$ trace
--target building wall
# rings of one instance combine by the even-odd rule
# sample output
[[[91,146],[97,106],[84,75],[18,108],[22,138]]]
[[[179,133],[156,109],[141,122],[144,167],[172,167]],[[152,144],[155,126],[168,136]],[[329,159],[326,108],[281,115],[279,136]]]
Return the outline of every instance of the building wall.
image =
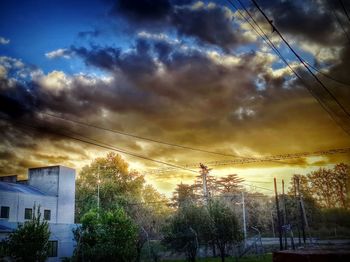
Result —
[[[57,196],[57,219],[56,223],[74,223],[75,203],[75,170],[67,167],[61,166],[52,166],[54,167],[33,168],[29,169],[28,174],[29,179],[28,184],[51,196]]]
[[[50,236],[49,241],[58,241],[57,252],[57,257],[49,257],[46,262],[58,262],[62,260],[62,258],[71,257],[73,254],[76,244],[74,237],[73,230],[79,225],[73,224],[58,224],[50,223],[49,228],[51,233]],[[14,230],[18,227],[18,223],[14,222],[10,222],[0,221],[1,224],[5,225],[5,226]],[[8,237],[8,233],[0,233],[0,242]]]
[[[74,223],[75,207],[75,170],[67,167],[59,166],[59,174],[58,197],[58,202],[57,206],[58,208],[57,212],[58,216],[57,223],[66,223],[70,224]]]
[[[44,193],[48,195],[55,196],[57,196],[59,192],[58,190],[59,182],[59,166],[53,166],[53,167],[31,168],[28,171],[28,184],[38,189]]]
[[[49,223],[57,223],[57,197],[49,196],[44,196],[14,192],[0,191],[0,206],[6,206],[10,207],[9,214],[9,219],[1,219],[0,217],[0,221],[5,220],[11,222],[25,222],[24,216],[25,212],[25,208],[33,208],[34,204],[36,207],[40,206],[40,210],[43,217],[45,208],[46,209],[51,211],[51,218]]]
[[[25,222],[25,208],[33,208],[34,204],[40,207],[41,213],[43,218],[45,208],[51,211],[51,218],[49,222],[51,234],[49,240],[58,241],[58,252],[57,257],[48,258],[48,262],[59,261],[61,257],[72,257],[75,246],[74,236],[72,231],[77,225],[74,224],[75,203],[75,170],[73,169],[61,166],[54,166],[52,167],[33,168],[28,170],[28,185],[41,191],[46,195],[6,191],[0,190],[0,206],[10,206],[9,219],[0,219],[0,224],[13,229],[16,229],[19,223]],[[1,233],[0,238],[4,238],[6,234]]]

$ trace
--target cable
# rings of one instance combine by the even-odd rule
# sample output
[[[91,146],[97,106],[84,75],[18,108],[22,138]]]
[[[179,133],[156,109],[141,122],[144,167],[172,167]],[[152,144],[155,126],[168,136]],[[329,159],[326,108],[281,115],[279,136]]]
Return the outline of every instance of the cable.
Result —
[[[183,167],[173,164],[159,160],[154,159],[141,155],[131,152],[126,151],[104,143],[102,143],[94,139],[89,138],[75,133],[75,135],[77,135],[83,138],[90,140],[92,141],[89,141],[69,135],[68,135],[64,133],[60,133],[56,131],[45,129],[48,131],[47,132],[60,136],[79,141],[88,144],[92,145],[106,149],[115,151],[124,154],[139,158],[150,161],[160,164],[169,166],[175,168],[180,169],[191,172],[198,173],[197,171],[184,167]],[[36,127],[25,123],[21,121],[13,121],[23,126],[25,126],[31,129],[38,131],[37,129],[42,127]],[[74,134],[74,132],[70,132],[68,133],[73,133]]]
[[[349,135],[350,135],[350,130],[346,129],[342,124],[341,122],[337,120],[333,114],[337,115],[332,111],[332,110],[327,107],[325,102],[322,101],[313,91],[309,86],[295,70],[290,66],[288,62],[279,51],[277,47],[274,44],[268,37],[259,25],[255,20],[254,18],[245,7],[241,1],[239,1],[242,7],[253,21],[255,25],[259,28],[263,35],[260,34],[250,22],[240,11],[238,7],[230,0],[226,0],[227,2],[235,8],[240,15],[252,28],[264,41],[280,58],[296,76],[306,88],[309,92],[316,100],[320,105],[340,128]],[[340,119],[342,117],[336,116]]]
[[[323,150],[311,152],[304,152],[288,154],[278,155],[274,155],[263,158],[261,158],[257,161],[253,160],[252,161],[244,160],[246,161],[238,160],[227,160],[207,162],[205,163],[211,166],[222,166],[236,164],[241,164],[261,162],[269,162],[272,160],[277,161],[287,159],[294,159],[311,156],[317,156],[328,155],[348,153],[350,152],[350,148],[336,148],[338,149],[333,149]],[[174,170],[173,168],[165,168],[163,169],[151,169],[153,170],[146,173],[150,174],[170,172]],[[197,163],[190,163],[192,164],[186,163],[188,164],[184,164],[181,166],[190,167],[194,167],[198,165]]]
[[[327,74],[323,72],[319,69],[312,65],[304,59],[303,59],[306,64],[311,68],[323,76],[336,82],[343,85],[350,86],[350,83],[345,82],[337,79],[328,74]],[[350,37],[349,40],[350,42]]]
[[[276,32],[282,40],[292,52],[304,66],[307,70],[314,78],[323,88],[331,97],[336,103],[344,112],[350,118],[350,114],[345,108],[338,100],[320,80],[312,71],[304,61],[292,47],[275,26],[273,23],[273,21],[269,19],[265,13],[260,7],[256,1],[257,0],[251,0],[256,7],[264,17],[271,26],[273,30],[273,32]]]
[[[342,0],[338,0],[338,1],[340,4],[345,14],[349,21],[350,23],[350,17],[348,13]]]
[[[350,37],[348,33],[345,29],[335,10],[332,0],[328,0],[329,4],[332,8],[333,5],[332,12],[332,13],[340,27],[348,40],[350,43]]]
[[[344,127],[342,122],[341,121],[341,116],[338,115],[328,108],[327,104],[320,99],[317,95],[308,85],[293,69],[284,58],[279,51],[269,39],[260,27],[255,21],[255,20],[250,14],[248,10],[246,10],[242,4],[243,7],[254,22],[259,28],[263,33],[265,35],[266,39],[259,33],[249,21],[230,0],[226,1],[231,4],[238,12],[250,25],[257,34],[262,37],[265,42],[269,45],[282,60],[298,78],[301,82],[307,89],[310,93],[317,101],[321,106],[329,115],[343,130],[345,132],[349,135],[350,135],[350,128],[348,131],[347,127]],[[345,110],[345,114],[347,113]],[[337,118],[339,118],[339,122],[338,120]]]
[[[252,158],[248,158],[232,154],[228,154],[212,151],[181,145],[167,142],[153,139],[133,134],[128,133],[113,129],[111,129],[90,124],[74,120],[67,118],[62,117],[48,113],[40,113],[42,114],[62,120],[72,122],[77,124],[94,128],[102,130],[111,132],[117,134],[135,138],[147,141],[161,144],[174,147],[195,151],[212,154],[224,156],[228,157],[232,157],[244,159],[254,159]]]

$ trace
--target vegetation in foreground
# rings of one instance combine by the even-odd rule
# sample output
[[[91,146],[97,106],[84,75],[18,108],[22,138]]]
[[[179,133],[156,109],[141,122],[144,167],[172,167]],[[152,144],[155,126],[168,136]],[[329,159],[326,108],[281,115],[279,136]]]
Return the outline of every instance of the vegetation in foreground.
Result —
[[[277,235],[277,218],[274,197],[260,193],[248,191],[242,186],[243,180],[235,174],[230,174],[224,177],[216,178],[207,174],[208,198],[203,198],[201,176],[197,177],[193,184],[179,184],[170,200],[146,183],[143,175],[134,170],[130,170],[127,163],[117,154],[111,153],[105,157],[96,159],[82,170],[77,181],[76,210],[76,221],[82,225],[75,232],[77,246],[72,261],[142,261],[147,260],[160,261],[172,253],[180,253],[181,257],[186,256],[187,261],[222,261],[236,259],[228,256],[229,248],[242,240],[243,214],[242,192],[244,194],[245,214],[248,237],[252,237],[251,228],[255,227],[265,236]],[[331,238],[350,237],[350,183],[349,166],[340,164],[331,169],[320,169],[305,176],[294,175],[287,193],[284,197],[280,196],[280,207],[282,211],[287,210],[286,215],[295,235],[301,234],[300,207],[294,193],[293,181],[300,180],[300,194],[303,198],[307,218],[312,236]],[[37,234],[34,228],[24,236],[28,237],[39,234],[43,236],[43,244],[35,259],[39,261],[45,258],[48,234],[44,223]],[[197,259],[199,247],[205,247],[216,258]],[[244,257],[238,261],[271,261],[271,254],[263,257]],[[20,260],[30,253],[21,253],[20,248],[10,254]],[[14,235],[9,237],[22,245],[21,240]],[[4,250],[2,245],[0,257],[11,249]],[[17,231],[23,232],[25,226]],[[37,225],[41,224],[39,216]],[[96,194],[99,187],[99,196]]]

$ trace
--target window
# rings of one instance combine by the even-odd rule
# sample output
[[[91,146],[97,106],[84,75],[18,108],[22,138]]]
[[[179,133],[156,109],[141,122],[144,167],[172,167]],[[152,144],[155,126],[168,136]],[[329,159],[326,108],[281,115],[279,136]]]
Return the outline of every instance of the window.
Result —
[[[44,220],[51,220],[51,211],[49,210],[44,210]]]
[[[8,219],[9,217],[9,209],[11,209],[7,206],[2,206],[1,209],[1,213],[0,218],[3,218]]]
[[[58,245],[58,241],[49,241],[48,244],[48,257],[57,257],[57,251]]]
[[[32,219],[32,209],[30,208],[25,208],[25,214],[24,218],[27,219]]]

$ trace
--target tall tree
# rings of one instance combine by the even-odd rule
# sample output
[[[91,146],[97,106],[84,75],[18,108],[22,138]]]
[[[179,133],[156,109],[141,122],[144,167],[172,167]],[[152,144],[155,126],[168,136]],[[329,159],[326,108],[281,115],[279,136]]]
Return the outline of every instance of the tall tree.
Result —
[[[195,186],[191,185],[181,183],[179,184],[178,184],[173,194],[172,200],[175,206],[179,207],[187,203],[195,201],[197,199],[196,195],[194,191],[194,187]]]
[[[240,193],[243,189],[242,185],[240,184],[245,180],[241,178],[236,174],[230,174],[217,180],[217,184],[219,189],[219,192],[222,194],[231,194]]]
[[[211,235],[209,231],[211,230],[210,221],[209,215],[206,207],[198,205],[194,203],[187,203],[189,204],[180,207],[171,219],[170,222],[165,229],[163,243],[172,249],[179,252],[185,252],[188,261],[195,261],[200,242],[206,242]]]
[[[344,208],[350,208],[350,176],[349,172],[350,172],[349,166],[343,163],[340,163],[335,166],[333,170],[335,175],[334,180],[335,178],[335,183],[337,195],[341,205]]]
[[[117,203],[124,203],[128,201],[134,202],[141,200],[144,183],[144,177],[137,172],[129,169],[128,163],[121,158],[118,154],[112,153],[108,153],[106,157],[95,159],[91,164],[84,167],[80,173],[76,183],[76,220],[79,221],[80,217],[86,212],[97,205],[97,189],[99,186],[99,199],[101,208],[108,208],[112,207]]]
[[[226,252],[228,244],[234,243],[240,241],[242,238],[241,232],[238,221],[236,215],[223,201],[217,200],[211,200],[208,205],[208,209],[211,222],[211,227],[213,231],[213,237],[216,244],[220,252],[221,260],[223,262],[225,261]]]

